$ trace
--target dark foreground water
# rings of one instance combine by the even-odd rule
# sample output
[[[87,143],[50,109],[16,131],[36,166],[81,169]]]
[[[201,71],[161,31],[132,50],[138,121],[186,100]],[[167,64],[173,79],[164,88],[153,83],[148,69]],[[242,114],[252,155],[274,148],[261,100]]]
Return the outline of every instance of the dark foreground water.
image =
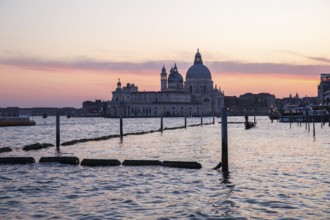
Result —
[[[302,126],[292,125],[275,122],[272,125],[266,117],[258,117],[258,124],[256,128],[245,131],[242,124],[229,124],[229,163],[230,175],[225,178],[221,172],[211,170],[221,159],[221,128],[219,124],[146,134],[141,136],[126,136],[122,141],[118,138],[105,141],[83,143],[70,146],[61,147],[62,156],[74,155],[82,159],[86,158],[135,159],[182,160],[201,162],[203,169],[193,170],[159,167],[99,167],[95,168],[54,164],[10,165],[0,165],[0,219],[162,219],[171,218],[196,219],[210,218],[265,219],[330,219],[330,127],[326,126],[321,129],[320,124],[316,124],[316,138]],[[55,143],[55,118],[50,117],[46,119],[34,118],[38,125],[31,127],[16,127],[0,128],[0,147],[10,146],[16,149],[12,152],[0,154],[0,156],[32,156],[38,161],[41,156],[55,156],[55,148],[46,149],[33,152],[25,152],[21,149],[23,145],[39,142],[48,142]],[[96,137],[118,133],[118,119],[88,118],[61,118],[61,132],[62,142],[75,139]],[[124,119],[124,132],[145,131],[158,129],[160,119]],[[183,118],[165,118],[164,127],[183,126]],[[190,118],[188,124],[199,123],[200,119]],[[231,118],[227,121],[242,121],[243,118]],[[203,122],[211,122],[210,117]]]

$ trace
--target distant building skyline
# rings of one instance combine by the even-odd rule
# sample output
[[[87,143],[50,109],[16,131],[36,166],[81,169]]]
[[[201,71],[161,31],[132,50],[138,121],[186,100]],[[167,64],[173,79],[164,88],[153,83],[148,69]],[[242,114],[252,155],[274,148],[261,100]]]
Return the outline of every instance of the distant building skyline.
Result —
[[[168,76],[165,66],[162,67],[160,77],[159,90],[153,91],[139,91],[137,85],[129,83],[122,87],[121,81],[118,81],[116,90],[112,91],[112,98],[109,103],[108,112],[108,117],[148,117],[171,116],[207,116],[220,115],[221,110],[224,106],[224,93],[217,88],[218,87],[213,85],[212,75],[208,67],[203,64],[202,56],[198,48],[193,63],[187,71],[184,79],[178,70],[176,63],[171,68]]]

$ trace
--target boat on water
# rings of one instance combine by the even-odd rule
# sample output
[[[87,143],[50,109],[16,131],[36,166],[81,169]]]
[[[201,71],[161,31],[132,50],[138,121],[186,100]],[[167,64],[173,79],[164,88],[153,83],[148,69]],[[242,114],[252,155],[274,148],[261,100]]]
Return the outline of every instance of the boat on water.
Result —
[[[306,111],[304,106],[291,105],[287,105],[281,110],[279,118],[279,122],[304,122],[306,117]]]
[[[29,126],[36,125],[36,123],[35,121],[30,119],[30,116],[26,115],[21,115],[17,117],[0,117],[0,127],[7,126]]]
[[[245,128],[246,130],[252,128],[256,126],[256,120],[254,115],[254,122],[249,122],[249,119],[247,115],[245,115],[244,119],[245,117],[245,123],[244,121]]]
[[[279,118],[279,122],[305,122],[310,121],[321,122],[325,122],[329,120],[330,113],[330,109],[329,109],[325,106],[312,105],[304,106],[291,105],[287,105],[281,110]]]
[[[271,114],[270,112],[268,116],[270,120],[278,120],[281,114],[279,113],[281,112],[279,112],[275,110],[276,111],[272,111]]]
[[[253,122],[246,122],[244,123],[245,125],[245,129],[249,129],[255,127],[255,123]]]

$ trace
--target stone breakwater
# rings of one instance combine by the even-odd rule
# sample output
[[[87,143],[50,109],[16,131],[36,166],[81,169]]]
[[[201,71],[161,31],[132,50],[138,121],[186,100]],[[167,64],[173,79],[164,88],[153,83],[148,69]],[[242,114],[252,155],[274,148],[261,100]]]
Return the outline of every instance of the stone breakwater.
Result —
[[[41,157],[38,163],[57,163],[71,165],[76,165],[96,167],[113,166],[118,166],[122,165],[125,166],[159,166],[176,168],[195,169],[201,169],[202,167],[200,163],[191,161],[170,161],[148,160],[125,160],[122,162],[116,159],[83,159],[81,163],[79,158],[74,156],[56,156],[54,157]],[[35,163],[35,159],[32,157],[0,157],[0,164],[30,164]]]
[[[13,150],[9,147],[3,147],[1,148],[0,149],[0,153],[9,152]]]
[[[114,138],[118,138],[122,137],[118,134],[114,134],[116,135],[110,135],[93,138],[86,138],[73,140],[65,142],[62,143],[61,146],[65,146],[74,145],[74,144],[87,142],[94,141],[101,141],[110,139]],[[169,130],[183,129],[186,128],[185,126],[182,126],[178,127],[171,127],[169,128],[165,127],[162,131],[161,129],[153,130],[148,131],[134,132],[123,134],[123,136],[140,135],[142,135],[156,132],[160,132],[164,131]],[[201,124],[192,124],[194,125],[189,125],[188,127],[192,127],[201,126]],[[205,123],[202,125],[210,125],[214,123],[212,123]]]
[[[66,146],[75,145],[75,144],[88,142],[95,141],[102,141],[114,138],[121,138],[125,136],[142,135],[157,132],[162,132],[168,130],[186,129],[188,127],[195,127],[205,125],[210,125],[215,123],[205,123],[203,124],[193,124],[186,127],[187,126],[171,127],[166,127],[163,129],[152,130],[148,131],[132,132],[124,134],[122,136],[118,134],[112,135],[108,135],[99,137],[91,138],[85,138],[68,141],[61,143],[61,146]],[[31,144],[23,146],[23,150],[26,151],[38,150],[47,148],[52,147],[54,147],[54,145],[50,143],[33,143],[35,144]],[[0,148],[0,153],[3,153],[12,151],[12,147],[4,147]]]
[[[54,147],[54,145],[50,143],[34,143],[36,144],[25,145],[23,148],[24,151],[38,150],[51,147]],[[3,147],[1,148],[0,149],[0,153],[11,152],[12,150],[12,148],[10,147]]]
[[[25,151],[36,150],[47,148],[50,147],[54,147],[54,145],[49,143],[34,143],[36,144],[27,145],[23,147],[24,152]]]

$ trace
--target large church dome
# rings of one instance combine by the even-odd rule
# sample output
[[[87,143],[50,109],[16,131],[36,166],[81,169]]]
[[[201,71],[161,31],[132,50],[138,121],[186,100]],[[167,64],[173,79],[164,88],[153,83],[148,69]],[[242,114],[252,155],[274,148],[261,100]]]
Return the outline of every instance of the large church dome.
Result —
[[[211,79],[211,73],[208,68],[204,65],[203,64],[202,58],[200,52],[199,54],[199,50],[197,50],[197,52],[195,56],[194,65],[191,66],[188,70],[186,76],[186,80],[191,79]]]

